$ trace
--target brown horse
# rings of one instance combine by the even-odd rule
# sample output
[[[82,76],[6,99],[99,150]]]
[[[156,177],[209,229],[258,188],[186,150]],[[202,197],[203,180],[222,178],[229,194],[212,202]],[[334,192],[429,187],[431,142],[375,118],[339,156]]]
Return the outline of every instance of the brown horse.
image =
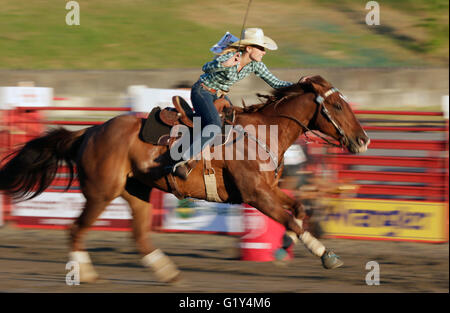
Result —
[[[149,198],[152,187],[179,195],[202,199],[207,199],[202,162],[198,163],[186,181],[174,177],[163,169],[172,163],[168,147],[149,144],[141,140],[139,136],[142,120],[135,113],[116,117],[100,125],[73,132],[62,129],[53,130],[43,136],[30,141],[12,155],[0,171],[0,189],[17,200],[29,199],[41,193],[49,186],[62,162],[66,162],[71,170],[71,179],[76,166],[81,190],[86,199],[84,210],[70,229],[70,259],[80,263],[81,281],[94,281],[98,276],[82,243],[82,239],[90,227],[112,200],[120,196],[127,200],[131,208],[133,219],[133,234],[144,265],[152,269],[159,280],[166,282],[175,280],[180,272],[166,255],[149,242],[147,234],[149,227]],[[318,75],[300,83],[274,91],[265,103],[238,110],[235,123],[244,127],[251,125],[277,125],[277,147],[264,146],[267,152],[277,151],[271,159],[280,165],[285,151],[307,130],[317,130],[335,139],[352,153],[358,153],[366,150],[370,140],[340,92]],[[211,161],[217,183],[217,193],[222,202],[245,203],[257,209],[286,227],[287,233],[295,241],[301,240],[313,254],[321,258],[324,268],[334,268],[342,265],[337,256],[325,249],[323,245],[302,227],[303,212],[301,204],[283,193],[277,186],[280,175],[279,168],[269,171],[260,171],[260,165],[264,162],[262,158],[238,160],[229,160],[217,158]],[[248,135],[244,144],[247,152],[250,140]]]

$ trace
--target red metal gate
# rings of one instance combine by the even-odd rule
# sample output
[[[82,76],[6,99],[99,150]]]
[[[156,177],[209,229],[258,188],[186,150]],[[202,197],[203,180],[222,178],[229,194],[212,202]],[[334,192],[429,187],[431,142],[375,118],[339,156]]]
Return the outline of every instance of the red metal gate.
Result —
[[[355,111],[367,131],[382,134],[372,140],[369,149],[383,151],[384,155],[349,155],[335,148],[327,148],[313,144],[309,147],[318,148],[321,159],[334,170],[337,179],[357,182],[358,188],[357,198],[369,198],[437,202],[448,203],[448,122],[442,118],[442,113],[436,112],[372,111]],[[48,111],[55,112],[74,111],[87,112],[104,112],[116,114],[130,111],[130,108],[80,107],[22,107],[15,110],[2,112],[0,140],[0,153],[4,154],[10,151],[14,145],[25,142],[36,136],[46,127],[58,125],[69,127],[81,127],[102,124],[107,118],[92,119],[75,117],[66,120],[50,119],[42,113]],[[151,198],[153,206],[153,229],[161,229],[163,213],[162,208],[162,192],[154,191]],[[47,192],[60,192],[67,182],[67,171],[63,167]],[[5,220],[19,222],[11,213],[10,199],[5,199],[4,212]],[[443,134],[442,138],[420,139],[415,138],[417,134],[439,134]],[[98,226],[97,229],[111,229],[124,230],[130,226],[126,223],[116,227]],[[406,133],[407,139],[394,139],[389,137],[400,132]],[[79,193],[78,182],[74,182],[68,193]],[[391,154],[385,151],[403,151],[402,155]],[[421,155],[411,156],[407,151],[420,152]],[[65,227],[65,225],[47,225],[47,227]],[[446,222],[448,231],[448,208]]]

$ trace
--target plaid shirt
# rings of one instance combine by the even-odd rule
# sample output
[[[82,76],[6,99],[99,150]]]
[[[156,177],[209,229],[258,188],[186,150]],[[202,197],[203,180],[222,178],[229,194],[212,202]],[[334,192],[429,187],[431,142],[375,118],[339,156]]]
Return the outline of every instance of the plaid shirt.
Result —
[[[253,73],[264,80],[269,85],[273,88],[278,88],[292,85],[292,83],[280,80],[271,73],[263,62],[259,62],[253,61],[242,68],[240,72],[237,71],[238,65],[229,67],[225,67],[221,64],[227,60],[235,54],[235,52],[229,52],[216,58],[212,61],[205,64],[201,69],[206,73],[200,76],[200,80],[207,86],[214,89],[219,89],[227,92],[233,84]]]

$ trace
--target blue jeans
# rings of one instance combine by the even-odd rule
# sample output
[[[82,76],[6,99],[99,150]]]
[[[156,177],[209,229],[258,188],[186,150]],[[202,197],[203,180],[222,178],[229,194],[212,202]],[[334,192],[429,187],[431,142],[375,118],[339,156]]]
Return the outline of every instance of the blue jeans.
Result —
[[[221,120],[218,111],[214,105],[214,101],[218,99],[217,95],[213,94],[209,91],[202,87],[202,83],[199,79],[192,87],[191,92],[191,100],[193,107],[195,111],[195,116],[201,117],[201,127],[202,129],[209,125],[215,125],[221,128]],[[183,154],[183,159],[188,160],[201,151],[207,143],[209,143],[214,137],[214,135],[208,137],[204,137],[199,134],[194,134],[193,144],[192,144],[190,149]],[[200,151],[192,151],[192,148],[197,146],[202,147]],[[230,99],[225,96],[226,99],[231,103]],[[201,141],[201,146],[198,145],[198,141]]]

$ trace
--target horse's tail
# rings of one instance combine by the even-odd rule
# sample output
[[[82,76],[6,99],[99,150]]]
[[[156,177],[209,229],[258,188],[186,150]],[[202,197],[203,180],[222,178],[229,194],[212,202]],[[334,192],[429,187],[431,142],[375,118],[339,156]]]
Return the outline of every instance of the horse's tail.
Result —
[[[44,135],[28,142],[22,147],[16,150],[4,158],[0,164],[7,163],[0,167],[0,189],[10,196],[15,200],[21,201],[30,199],[35,197],[42,193],[51,183],[55,177],[59,166],[65,162],[69,169],[70,173],[70,178],[66,191],[70,186],[75,176],[74,171],[76,164],[75,159],[85,130],[74,132],[61,128],[49,131]]]

